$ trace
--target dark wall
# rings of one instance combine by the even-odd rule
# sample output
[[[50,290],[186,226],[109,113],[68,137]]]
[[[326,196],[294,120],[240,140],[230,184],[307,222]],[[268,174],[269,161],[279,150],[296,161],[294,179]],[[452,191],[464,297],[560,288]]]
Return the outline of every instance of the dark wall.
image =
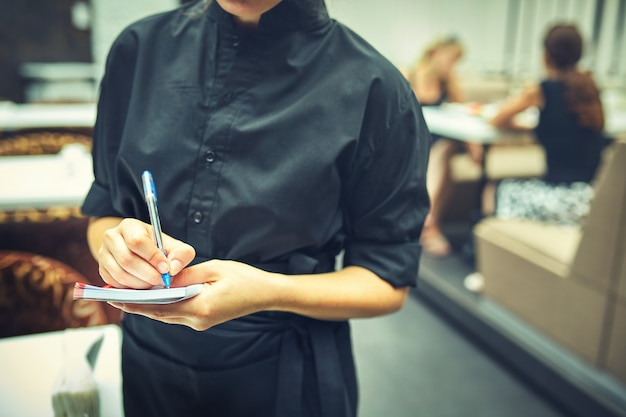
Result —
[[[0,98],[8,99],[19,102],[23,100],[23,85],[18,73],[19,65],[24,62],[60,62],[64,61],[83,62],[88,62],[92,61],[91,50],[91,33],[87,30],[81,30],[74,27],[71,21],[71,7],[78,0],[0,0]]]

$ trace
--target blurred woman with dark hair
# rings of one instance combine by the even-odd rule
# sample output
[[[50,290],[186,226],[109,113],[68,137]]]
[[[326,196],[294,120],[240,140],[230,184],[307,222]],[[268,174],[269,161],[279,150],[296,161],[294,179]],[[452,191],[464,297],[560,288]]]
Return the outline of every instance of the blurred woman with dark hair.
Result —
[[[491,183],[485,190],[483,206],[485,212],[503,218],[526,218],[565,224],[578,224],[587,213],[593,193],[591,184],[599,164],[605,140],[603,135],[604,115],[598,88],[590,74],[579,70],[577,65],[582,55],[583,40],[575,25],[559,24],[550,28],[544,39],[544,61],[547,77],[539,83],[528,86],[521,94],[508,100],[492,120],[495,127],[524,129],[515,123],[515,115],[533,106],[539,108],[539,122],[534,130],[537,140],[545,149],[547,171],[543,178],[528,180],[507,179],[496,185]]]

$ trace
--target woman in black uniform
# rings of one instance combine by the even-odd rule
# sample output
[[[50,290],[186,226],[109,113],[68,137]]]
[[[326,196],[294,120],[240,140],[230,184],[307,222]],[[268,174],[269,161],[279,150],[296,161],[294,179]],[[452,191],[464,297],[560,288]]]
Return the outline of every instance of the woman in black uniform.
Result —
[[[413,91],[399,72],[356,34],[328,17],[323,0],[218,0],[212,3],[198,2],[134,23],[119,36],[111,50],[101,88],[93,151],[95,180],[82,208],[92,219],[87,235],[104,281],[116,287],[144,288],[161,284],[161,272],[171,271],[173,287],[204,282],[203,292],[189,300],[169,305],[115,305],[124,310],[122,364],[126,416],[355,416],[357,404],[356,378],[347,319],[385,314],[400,309],[415,282],[420,254],[419,235],[429,207],[425,184],[429,136]],[[142,170],[152,170],[156,184],[167,258],[153,244],[140,179]],[[343,266],[335,271],[335,257],[343,251]]]

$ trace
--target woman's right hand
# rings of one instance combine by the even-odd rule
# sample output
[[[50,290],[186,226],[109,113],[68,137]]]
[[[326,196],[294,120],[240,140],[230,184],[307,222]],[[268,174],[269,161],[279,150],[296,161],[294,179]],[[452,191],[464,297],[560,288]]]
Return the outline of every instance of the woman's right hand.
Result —
[[[484,157],[485,157],[484,152],[484,147],[481,143],[476,143],[466,142],[465,145],[469,156],[473,163],[479,166],[482,165]]]
[[[163,233],[163,242],[167,257],[160,251],[154,242],[151,225],[136,219],[123,219],[116,226],[104,230],[102,234],[102,240],[98,250],[97,257],[99,264],[99,273],[105,282],[114,287],[143,289],[158,285],[163,285],[162,274],[168,272],[174,277],[178,273],[195,258],[195,250],[189,245]]]

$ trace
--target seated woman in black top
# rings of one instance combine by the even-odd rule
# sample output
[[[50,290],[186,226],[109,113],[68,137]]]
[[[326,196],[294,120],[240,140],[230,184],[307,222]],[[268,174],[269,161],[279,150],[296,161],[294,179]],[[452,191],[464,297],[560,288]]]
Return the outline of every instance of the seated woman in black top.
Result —
[[[590,183],[594,177],[599,164],[604,141],[603,133],[604,119],[598,88],[589,74],[579,71],[576,67],[582,53],[582,37],[574,25],[556,25],[549,30],[544,40],[545,53],[544,58],[547,76],[541,83],[529,86],[519,96],[509,100],[492,120],[492,124],[501,128],[516,128],[514,116],[532,106],[540,108],[539,122],[535,130],[536,138],[545,150],[547,171],[543,179],[529,180],[504,180],[495,187],[487,187],[484,200],[484,210],[502,218],[526,218],[564,224],[578,224],[588,211],[593,192]]]

